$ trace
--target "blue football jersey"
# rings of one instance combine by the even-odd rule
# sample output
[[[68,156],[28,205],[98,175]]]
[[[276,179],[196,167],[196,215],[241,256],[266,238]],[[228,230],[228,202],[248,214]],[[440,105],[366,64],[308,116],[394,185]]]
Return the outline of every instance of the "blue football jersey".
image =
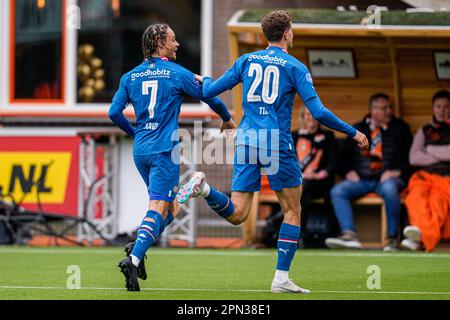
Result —
[[[120,86],[113,99],[113,106],[120,106],[123,110],[131,101],[136,115],[136,127],[134,131],[134,145],[133,152],[137,155],[144,155],[155,154],[170,151],[179,141],[178,130],[178,118],[185,93],[195,98],[207,102],[215,112],[220,114],[224,121],[230,120],[231,116],[224,105],[218,98],[204,99],[201,86],[194,77],[194,74],[181,66],[164,58],[154,58],[151,60],[147,60],[123,76],[120,82]]]
[[[214,81],[209,77],[204,77],[203,88],[204,96],[214,96],[232,88],[238,83],[242,83],[243,87],[242,105],[244,114],[239,126],[237,137],[237,144],[246,145],[260,148],[278,150],[294,149],[291,132],[292,112],[295,94],[298,93],[312,114],[318,116],[320,121],[334,129],[353,135],[356,133],[355,129],[338,118],[321,104],[309,104],[305,102],[315,100],[320,102],[313,84],[312,78],[307,67],[280,47],[273,46],[264,50],[245,54],[238,58],[232,66],[218,80]]]

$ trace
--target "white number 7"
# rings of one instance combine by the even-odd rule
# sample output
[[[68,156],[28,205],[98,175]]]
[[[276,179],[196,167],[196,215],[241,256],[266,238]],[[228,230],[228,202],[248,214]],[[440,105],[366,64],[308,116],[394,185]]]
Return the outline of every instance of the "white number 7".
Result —
[[[150,101],[148,107],[149,117],[151,120],[154,116],[154,110],[156,103],[158,85],[158,81],[157,80],[153,80],[151,81],[143,81],[142,84],[142,95],[149,95],[149,88],[151,88]]]

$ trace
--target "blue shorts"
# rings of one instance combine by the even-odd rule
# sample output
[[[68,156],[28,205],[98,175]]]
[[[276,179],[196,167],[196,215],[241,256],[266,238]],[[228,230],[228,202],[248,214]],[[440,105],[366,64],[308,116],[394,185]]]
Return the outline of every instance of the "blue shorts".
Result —
[[[164,153],[149,155],[133,155],[135,164],[147,187],[150,200],[163,200],[169,202],[173,201],[178,191],[180,173],[179,152],[173,153],[176,159],[172,160],[172,150]]]
[[[297,156],[295,150],[266,150],[244,145],[237,145],[235,152],[233,177],[232,184],[232,191],[249,192],[253,192],[260,191],[261,181],[261,175],[267,175],[271,189],[275,191],[279,191],[285,188],[290,188],[299,186],[302,182],[301,172]]]

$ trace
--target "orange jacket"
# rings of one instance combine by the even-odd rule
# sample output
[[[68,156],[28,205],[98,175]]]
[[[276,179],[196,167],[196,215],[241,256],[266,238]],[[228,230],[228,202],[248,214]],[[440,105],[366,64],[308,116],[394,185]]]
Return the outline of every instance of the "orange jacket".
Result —
[[[426,251],[433,251],[442,238],[450,238],[450,177],[441,176],[436,174],[431,174],[424,170],[420,170],[413,174],[409,182],[405,202],[408,212],[409,220],[410,224],[416,226],[421,230],[422,236],[422,241],[425,247]]]

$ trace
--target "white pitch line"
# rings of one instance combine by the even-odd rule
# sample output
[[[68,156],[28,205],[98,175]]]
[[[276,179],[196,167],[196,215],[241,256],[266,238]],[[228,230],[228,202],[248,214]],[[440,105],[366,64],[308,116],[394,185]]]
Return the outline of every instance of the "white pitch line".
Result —
[[[319,290],[317,291],[312,291],[312,294],[317,293],[346,294],[386,294],[409,295],[449,295],[450,297],[450,292],[422,292],[400,291],[378,291],[374,290],[370,291],[356,291],[334,290]],[[263,292],[270,293],[270,290],[254,289],[228,289],[188,288],[141,288],[141,291],[179,291],[212,292]],[[0,286],[0,289],[30,289],[53,290],[68,290],[72,291],[83,290],[87,290],[104,291],[113,290],[115,291],[122,290],[126,292],[125,288],[113,288],[91,287],[82,287],[79,289],[68,289],[64,287],[35,286],[34,286]]]
[[[377,257],[382,258],[386,257],[407,258],[433,258],[448,259],[450,258],[450,254],[444,253],[390,253],[376,252],[372,253],[368,252],[361,253],[355,252],[308,252],[308,250],[299,249],[297,255],[300,257],[304,256],[309,257]],[[272,252],[254,252],[231,250],[227,252],[223,251],[215,251],[199,249],[194,251],[187,249],[185,251],[178,249],[158,249],[149,251],[150,257],[154,255],[183,255],[204,256],[208,255],[215,256],[276,256],[276,252],[275,248]],[[122,252],[121,248],[117,248],[117,251],[109,249],[94,249],[86,248],[86,250],[74,249],[75,250],[59,249],[52,249],[30,248],[21,249],[9,248],[0,248],[0,254],[84,254],[97,254],[114,255]]]
[[[402,294],[409,295],[407,294],[416,295],[449,295],[450,297],[450,292],[412,292],[404,291],[406,292],[401,291],[395,292],[397,291],[378,291],[374,290],[372,291],[313,291],[311,292],[322,293],[336,293],[341,294],[339,293],[350,294],[398,294]]]

